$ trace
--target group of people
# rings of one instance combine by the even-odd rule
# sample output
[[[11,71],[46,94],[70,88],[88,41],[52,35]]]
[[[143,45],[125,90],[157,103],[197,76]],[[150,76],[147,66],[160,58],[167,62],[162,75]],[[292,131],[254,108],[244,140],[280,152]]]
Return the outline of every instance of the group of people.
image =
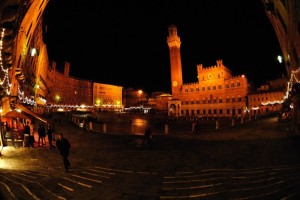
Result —
[[[57,148],[59,152],[62,157],[64,166],[66,172],[68,172],[70,168],[70,163],[68,158],[69,156],[69,150],[71,147],[70,143],[67,138],[64,137],[62,133],[59,133],[58,136],[57,140],[56,140],[55,135],[55,131],[54,126],[49,123],[46,124],[47,128],[43,123],[40,123],[38,128],[37,131],[38,135],[38,139],[37,144],[38,142],[38,147],[46,145],[46,136],[48,137],[48,141],[50,150],[52,149],[56,149]],[[30,147],[34,147],[34,146],[33,125],[32,127],[28,120],[24,127],[23,135],[27,134],[29,137],[29,145]],[[57,145],[53,145],[53,141],[57,141],[56,142],[55,144]]]
[[[55,140],[54,129],[54,128],[49,122],[45,128],[44,124],[40,123],[38,129],[37,128],[38,138],[38,147],[46,145],[46,135],[48,138],[49,148],[51,149],[55,149],[55,147],[52,143],[53,140]]]

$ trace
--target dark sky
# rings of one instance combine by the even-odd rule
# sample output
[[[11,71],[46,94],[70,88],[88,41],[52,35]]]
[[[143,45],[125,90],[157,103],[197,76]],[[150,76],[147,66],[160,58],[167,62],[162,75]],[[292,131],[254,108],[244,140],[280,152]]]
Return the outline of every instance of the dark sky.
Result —
[[[48,30],[46,41],[50,61],[57,61],[59,71],[64,69],[62,64],[66,61],[71,63],[70,75],[76,77],[102,83],[122,86],[126,88],[142,89],[148,92],[162,91],[170,92],[170,77],[169,50],[167,44],[168,26],[172,24],[177,26],[178,34],[181,39],[181,51],[184,83],[197,82],[196,65],[201,64],[206,67],[215,65],[217,59],[222,59],[224,65],[230,69],[234,76],[244,74],[257,86],[266,81],[279,77],[285,73],[284,65],[278,63],[277,57],[281,52],[275,33],[265,13],[264,8],[260,0],[188,0],[181,1],[161,0],[108,0],[104,1],[68,0],[50,0],[48,6],[45,17]]]

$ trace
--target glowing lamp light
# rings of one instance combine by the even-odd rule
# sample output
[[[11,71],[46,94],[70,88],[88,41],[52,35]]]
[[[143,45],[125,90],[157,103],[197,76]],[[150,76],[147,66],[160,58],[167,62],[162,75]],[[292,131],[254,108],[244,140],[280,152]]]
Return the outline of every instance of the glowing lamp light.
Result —
[[[57,95],[56,94],[55,99],[58,103],[60,101],[60,97],[61,96]]]
[[[282,56],[279,55],[278,54],[277,59],[279,62],[280,63],[282,63],[283,59]]]
[[[96,104],[98,107],[101,103],[101,100],[99,99],[96,100]]]
[[[36,48],[32,48],[31,51],[30,55],[33,57],[37,55],[38,55],[38,50]]]

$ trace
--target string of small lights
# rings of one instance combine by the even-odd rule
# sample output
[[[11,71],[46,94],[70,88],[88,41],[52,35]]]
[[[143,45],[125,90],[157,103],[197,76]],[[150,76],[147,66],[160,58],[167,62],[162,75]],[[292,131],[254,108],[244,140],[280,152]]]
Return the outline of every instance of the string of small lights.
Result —
[[[3,28],[1,33],[0,48],[0,66],[2,74],[0,74],[4,77],[0,77],[0,84],[4,89],[7,95],[10,95],[11,89],[10,91],[11,86],[10,79],[9,81],[9,76],[8,69],[4,69],[2,57],[3,40],[5,32],[5,29]]]

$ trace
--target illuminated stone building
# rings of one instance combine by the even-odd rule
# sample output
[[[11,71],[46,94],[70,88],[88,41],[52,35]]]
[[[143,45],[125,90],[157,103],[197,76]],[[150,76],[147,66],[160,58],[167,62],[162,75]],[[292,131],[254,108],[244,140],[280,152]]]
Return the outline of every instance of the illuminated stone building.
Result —
[[[47,77],[48,57],[46,47],[42,40],[43,36],[42,16],[48,1],[41,1],[37,0],[27,1],[4,1],[6,0],[0,2],[0,16],[1,42],[2,44],[0,53],[2,58],[1,67],[1,85],[5,91],[2,101],[3,115],[12,108],[21,104],[25,104],[32,110],[37,113],[42,113],[46,103],[46,95],[49,89],[46,82]]]
[[[126,108],[135,108],[144,107],[145,104],[148,104],[149,94],[146,92],[140,89],[137,90],[132,88],[127,88],[123,90],[123,103]]]
[[[56,64],[54,61],[52,64],[52,68],[50,73],[52,78],[50,83],[51,87],[51,91],[48,96],[48,103],[50,107],[53,111],[59,110],[75,110],[82,109],[86,110],[87,108],[89,111],[92,106],[93,108],[93,91],[92,93],[93,85],[93,81],[85,80],[74,77],[69,76],[70,64],[71,63],[65,62],[63,74],[56,69]]]
[[[42,23],[44,10],[49,1],[29,0],[17,1],[1,0],[0,5],[1,57],[2,61],[0,75],[2,92],[2,106],[4,114],[9,111],[13,104],[20,104],[25,105],[35,112],[42,114],[47,105],[67,105],[71,106],[84,104],[92,106],[98,100],[93,97],[94,82],[90,81],[69,77],[69,63],[63,74],[57,71],[54,65],[50,67],[46,48],[43,39],[46,30]],[[167,108],[169,115],[182,116],[223,116],[242,115],[247,107],[247,94],[251,91],[246,77],[242,75],[233,77],[230,70],[224,65],[222,60],[217,60],[216,65],[208,67],[197,66],[198,83],[183,83],[180,49],[180,39],[177,34],[176,26],[170,26],[167,40],[170,52],[172,100],[168,104]],[[287,70],[290,80],[289,88],[299,80],[300,39],[299,34],[299,1],[293,0],[282,1],[278,0],[261,0],[266,7],[266,12],[276,32],[283,52]],[[124,101],[126,105],[133,105],[144,104],[148,98],[144,92],[142,97],[136,95],[131,99],[127,99],[130,95],[130,91],[126,91]],[[299,98],[294,98],[295,106],[299,105]],[[164,110],[165,103],[158,103],[159,107]]]
[[[148,104],[149,108],[153,109],[155,112],[156,113],[163,115],[168,114],[168,101],[172,100],[172,95],[167,93],[159,92],[153,92],[148,100]]]
[[[300,63],[300,0],[261,0],[265,7],[266,14],[270,21],[273,27],[278,39],[283,55],[283,59],[286,67],[286,71],[289,79],[288,90],[290,92],[288,96],[288,100],[293,108],[293,115],[294,121],[299,131],[300,127]]]
[[[122,93],[123,87],[119,86],[112,85],[100,83],[95,83],[94,81],[93,86],[93,105],[94,105],[96,109],[103,111],[119,111],[123,110],[122,97]]]
[[[281,111],[283,102],[287,95],[286,93],[287,89],[287,82],[285,77],[282,77],[282,78],[270,81],[263,85],[255,91],[248,93],[248,110],[246,111],[250,112],[251,117],[252,116],[257,116],[266,115],[271,113],[275,113],[279,111]]]
[[[168,29],[169,34],[167,38],[167,42],[169,47],[170,57],[171,79],[172,100],[168,102],[168,116],[185,116],[194,117],[199,116],[218,117],[244,116],[247,106],[247,94],[251,88],[245,75],[233,76],[230,70],[224,65],[222,60],[217,60],[215,66],[205,67],[201,64],[197,66],[197,72],[198,82],[192,83],[183,83],[180,47],[181,43],[180,38],[177,34],[177,27],[174,25],[170,25]]]
[[[36,117],[35,113],[42,114],[49,111],[55,111],[59,109],[69,110],[72,109],[82,109],[83,104],[86,108],[90,108],[94,106],[93,90],[93,81],[81,79],[69,76],[70,64],[65,61],[64,73],[57,71],[55,62],[50,66],[46,44],[44,43],[47,33],[47,29],[43,24],[43,13],[49,1],[30,0],[20,1],[11,1],[5,0],[0,2],[0,6],[1,54],[1,73],[0,71],[1,87],[2,115],[10,111],[11,109],[18,108]],[[112,99],[117,96],[112,102],[122,102],[122,97],[116,94],[123,94],[118,87],[115,92],[113,89]],[[105,88],[116,87],[107,85]]]

